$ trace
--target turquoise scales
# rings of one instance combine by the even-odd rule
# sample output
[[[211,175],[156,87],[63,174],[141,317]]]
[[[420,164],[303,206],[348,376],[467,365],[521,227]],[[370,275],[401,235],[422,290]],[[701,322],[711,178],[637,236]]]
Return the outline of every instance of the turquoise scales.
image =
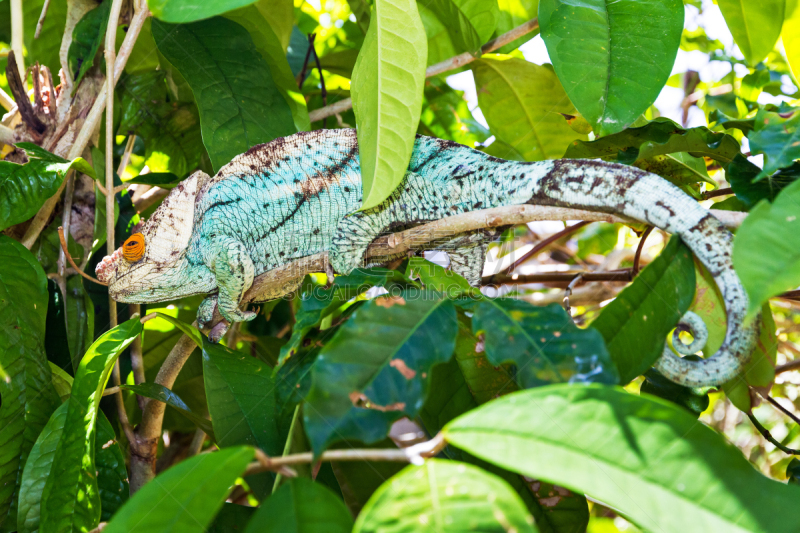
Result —
[[[747,297],[731,263],[732,237],[728,231],[700,205],[663,179],[631,167],[597,161],[564,160],[529,163],[501,160],[452,142],[418,136],[405,180],[389,199],[374,209],[360,212],[362,191],[355,131],[342,129],[301,133],[258,146],[237,157],[212,178],[198,171],[175,188],[141,230],[145,244],[143,257],[129,262],[120,249],[97,266],[98,278],[109,283],[110,293],[117,301],[135,303],[163,301],[196,294],[209,294],[198,310],[198,322],[208,323],[216,304],[224,318],[231,322],[251,319],[255,314],[239,309],[240,301],[255,276],[297,259],[327,250],[335,272],[348,273],[364,264],[365,249],[379,234],[473,210],[526,203],[580,208],[624,215],[680,235],[713,275],[725,299],[728,322],[726,341],[714,357],[696,363],[680,359],[666,346],[657,368],[674,381],[690,386],[717,385],[737,375],[753,349],[757,324],[744,326]],[[477,285],[490,232],[454,236],[447,242],[435,245],[448,248],[454,268]],[[702,322],[688,320],[701,337]],[[293,290],[293,285],[269,296],[275,297]]]

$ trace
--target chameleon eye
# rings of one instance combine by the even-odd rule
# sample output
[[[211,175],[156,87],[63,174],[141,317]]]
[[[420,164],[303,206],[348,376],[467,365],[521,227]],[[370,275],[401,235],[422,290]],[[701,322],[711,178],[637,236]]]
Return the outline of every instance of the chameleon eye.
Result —
[[[145,250],[145,243],[144,236],[140,233],[136,233],[129,237],[123,244],[123,257],[130,262],[135,262],[139,260],[143,257]]]

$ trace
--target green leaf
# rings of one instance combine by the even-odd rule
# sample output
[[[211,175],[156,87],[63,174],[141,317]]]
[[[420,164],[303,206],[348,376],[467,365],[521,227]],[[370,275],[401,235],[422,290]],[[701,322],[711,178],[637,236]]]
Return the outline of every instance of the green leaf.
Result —
[[[177,394],[163,386],[155,383],[143,383],[136,385],[123,384],[120,388],[151,399],[165,403],[176,410],[209,436],[212,440],[216,440],[212,425],[210,421],[194,413]]]
[[[360,307],[323,348],[312,369],[312,388],[306,400],[307,404],[304,414],[306,432],[315,454],[321,453],[329,444],[342,439],[358,439],[368,444],[385,438],[393,422],[404,416],[414,417],[422,406],[427,395],[431,369],[435,364],[445,362],[452,356],[457,329],[455,308],[449,300],[439,298],[434,294],[417,291],[407,291],[401,296],[379,297]]]
[[[555,385],[515,393],[489,403],[458,418],[445,427],[444,436],[448,442],[489,462],[531,477],[544,479],[594,497],[615,509],[646,530],[682,533],[718,531],[780,533],[794,531],[799,509],[794,504],[800,497],[800,489],[770,480],[754,469],[739,451],[681,407],[648,395],[636,396],[616,387]]]
[[[256,0],[219,0],[212,2],[201,0],[148,0],[148,6],[155,18],[172,23],[187,23],[209,18],[254,3]]]
[[[73,276],[67,279],[65,300],[66,314],[65,321],[70,355],[72,362],[72,370],[77,370],[81,359],[93,341],[94,333],[94,306],[83,284],[83,279],[79,276]]]
[[[327,533],[349,533],[353,525],[353,520],[349,512],[340,499],[335,496],[333,492],[319,484],[303,478],[296,478],[287,481],[260,507],[249,523],[245,533],[313,533],[323,531]]]
[[[733,260],[736,271],[748,294],[749,302],[747,318],[752,319],[764,303],[771,297],[793,288],[800,284],[800,215],[800,181],[796,181],[780,193],[772,204],[763,200],[754,207],[737,232],[733,252]]]
[[[508,362],[516,364],[516,379],[519,385],[526,388],[561,382],[583,382],[618,383],[619,376],[600,335],[591,329],[580,330],[560,305],[554,304],[539,308],[521,300],[499,298],[482,300],[474,309],[473,331],[479,339],[483,338],[488,361],[495,366]]]
[[[575,115],[576,110],[566,97],[560,82],[550,67],[537,65],[520,59],[497,55],[487,55],[472,63],[478,95],[479,105],[491,130],[499,140],[508,144],[527,161],[561,158],[570,143],[578,139],[584,140],[586,136],[573,131],[560,113]]]
[[[59,399],[52,384],[50,368],[45,354],[44,341],[48,301],[47,278],[34,256],[19,243],[4,235],[0,235],[0,342],[0,364],[8,377],[0,381],[0,524],[7,522],[12,529],[16,522],[16,495],[25,462],[38,434],[45,426],[50,415],[59,406]]]
[[[449,34],[447,28],[439,19],[433,11],[429,9],[423,0],[417,0],[417,8],[425,29],[428,46],[427,66],[449,59],[457,54],[457,53]]]
[[[710,185],[709,189],[715,189],[719,186],[708,174],[705,162],[702,158],[694,157],[684,152],[679,152],[674,154],[657,155],[650,158],[639,160],[633,165],[641,169],[663,177],[683,190],[698,200],[702,198],[698,185],[701,181]]]
[[[704,389],[693,388],[680,385],[670,380],[664,376],[655,368],[651,368],[645,372],[645,379],[642,383],[639,393],[648,393],[681,406],[697,417],[707,409],[710,402],[708,394]],[[691,355],[684,357],[690,360],[700,360],[698,356]]]
[[[452,140],[470,147],[474,147],[479,143],[485,142],[490,135],[489,131],[474,118],[464,97],[462,92],[450,88],[445,81],[437,78],[430,78],[426,81],[422,115],[421,113],[419,133],[444,139]]]
[[[215,518],[213,522],[205,531],[205,533],[235,533],[244,532],[250,519],[254,515],[257,510],[256,508],[230,503],[225,503]]]
[[[104,2],[84,15],[74,28],[71,42],[68,52],[68,64],[76,87],[85,74],[93,65],[94,59],[100,47],[104,42],[109,15],[111,8],[111,2]]]
[[[756,3],[745,0],[718,0],[719,7],[736,43],[749,64],[754,66],[765,58],[773,48],[780,36],[784,17],[785,0],[762,0]]]
[[[73,381],[73,377],[56,365],[51,361],[48,361],[51,372],[53,386],[55,390],[62,402],[66,401],[71,394],[71,389]]]
[[[34,38],[36,28],[43,8],[44,0],[27,0],[22,3],[23,8],[24,34],[24,41],[27,54],[25,59],[26,65],[30,65],[37,61],[49,67],[57,84],[58,80],[57,74],[61,66],[59,55],[62,39],[66,23],[69,6],[68,2],[50,2],[39,38]]]
[[[296,132],[290,109],[274,82],[268,65],[256,48],[250,35],[241,25],[222,17],[189,24],[173,25],[153,20],[152,31],[159,50],[184,77],[192,89],[199,110],[203,141],[216,172],[234,157],[252,147]]]
[[[198,347],[202,348],[203,344],[203,336],[199,330],[194,325],[186,323],[178,318],[165,313],[156,311],[155,313],[158,317],[171,323],[189,337]]]
[[[785,113],[775,113],[760,109],[756,116],[755,129],[748,136],[752,153],[765,155],[764,168],[756,179],[773,174],[777,169],[788,167],[793,163],[795,159],[800,159],[800,108],[791,108]]]
[[[104,531],[108,533],[204,533],[218,511],[222,506],[234,482],[242,473],[254,456],[252,448],[240,446],[192,457],[173,466],[140,489],[114,516]]]
[[[333,284],[329,289],[314,285],[309,290],[301,293],[299,306],[295,313],[295,321],[289,341],[281,347],[280,364],[297,353],[307,334],[323,320],[345,304],[372,287],[379,287],[390,288],[404,284],[405,278],[397,271],[380,268],[357,269],[347,276],[335,276]]]
[[[474,289],[463,277],[450,270],[429,261],[421,257],[410,257],[408,263],[405,275],[412,279],[419,279],[422,284],[426,289],[445,294],[452,298],[457,297],[465,293],[469,294],[473,294],[480,298],[480,293],[478,289]]]
[[[781,35],[787,60],[795,79],[800,79],[800,3],[796,0],[786,0],[785,13]]]
[[[255,445],[269,455],[281,455],[283,444],[278,435],[275,396],[275,385],[270,368],[259,360],[241,352],[235,352],[222,345],[210,343],[204,336],[202,340],[204,381],[207,399],[216,438],[221,447],[228,447],[239,444]]]
[[[157,186],[162,188],[171,189],[178,185],[183,179],[173,173],[167,172],[150,172],[152,173],[142,174],[125,182],[127,184],[143,184]]]
[[[151,169],[168,171],[178,176],[183,177],[196,168],[200,161],[203,151],[203,146],[198,126],[199,121],[194,104],[175,104],[168,97],[165,75],[162,70],[123,75],[116,90],[120,96],[121,117],[118,132],[126,135],[135,134],[145,139],[145,162]],[[134,183],[141,183],[140,178],[149,179],[145,175],[130,181]]]
[[[297,131],[307,131],[311,130],[305,98],[298,88],[296,80],[286,59],[284,45],[272,26],[273,17],[278,7],[288,3],[290,7],[289,15],[290,21],[292,17],[291,2],[270,0],[260,0],[253,5],[227,13],[225,17],[243,26],[253,39],[255,46],[269,67],[272,78],[286,103],[290,108]],[[287,45],[292,26],[290,22],[288,26],[289,32],[284,35]]]
[[[37,146],[27,143],[18,143],[17,146],[26,150],[29,160],[27,164],[19,164],[8,161],[0,161],[0,230],[4,229],[24,221],[36,214],[43,203],[57,192],[69,169],[74,169],[94,176],[93,169],[81,158],[77,158],[71,162],[43,150]]]
[[[800,177],[800,163],[794,163],[791,167],[779,170],[772,175],[759,179],[762,170],[741,155],[737,155],[725,168],[725,178],[730,184],[737,198],[745,204],[750,209],[762,199],[773,201],[782,190]]]
[[[626,383],[647,370],[662,355],[667,336],[690,306],[694,295],[695,283],[695,271],[691,252],[676,235],[670,241],[659,256],[639,273],[632,283],[621,292],[611,303],[604,307],[599,315],[590,326],[601,333],[612,359],[618,368],[622,383]]]
[[[497,24],[495,30],[495,35],[499,36],[519,26],[528,21],[537,17],[539,0],[497,0],[499,11]],[[498,49],[498,53],[507,54],[516,49],[539,34],[539,28]]]
[[[55,452],[52,471],[42,492],[41,505],[41,533],[78,529],[90,530],[98,525],[101,513],[95,462],[95,444],[96,418],[101,397],[115,361],[119,355],[142,331],[142,324],[135,318],[123,323],[103,335],[94,342],[83,358],[75,376],[64,429]]]
[[[681,0],[620,0],[613,2],[602,0],[590,0],[583,2],[560,0],[540,0],[538,14],[541,33],[556,72],[570,100],[591,124],[598,137],[621,131],[630,125],[654,102],[669,77],[679,48],[684,18],[684,7]]]
[[[479,531],[489,533],[506,533],[510,531],[534,533],[533,518],[528,512],[520,498],[505,481],[476,467],[463,463],[432,459],[421,466],[410,466],[386,482],[370,499],[359,516],[353,529],[353,533],[364,533],[390,531],[395,532],[436,533],[444,531]]]
[[[497,0],[432,0],[426,3],[426,7],[432,11],[447,29],[448,33],[458,52],[469,52],[476,53],[484,43],[488,41],[496,28],[499,12]]]
[[[363,209],[373,208],[387,198],[402,181],[410,160],[421,111],[427,54],[427,38],[414,0],[376,0],[370,24],[353,72],[351,91],[356,119],[363,190]]]
[[[95,461],[96,465],[101,507],[101,521],[108,521],[124,503],[129,497],[129,486],[125,458],[118,442],[113,428],[110,422],[101,410],[98,415],[95,443],[96,456]]]
[[[740,152],[739,143],[732,136],[718,132],[714,132],[705,127],[683,128],[668,118],[660,117],[640,127],[629,128],[615,134],[590,142],[575,141],[566,152],[565,158],[602,158],[628,164],[661,155],[686,152],[698,157],[708,157],[724,163],[732,161]]]

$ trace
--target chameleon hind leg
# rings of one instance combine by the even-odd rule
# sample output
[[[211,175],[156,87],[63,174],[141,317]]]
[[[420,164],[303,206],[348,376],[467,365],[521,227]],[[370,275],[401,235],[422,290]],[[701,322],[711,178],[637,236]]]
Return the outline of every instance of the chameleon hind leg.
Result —
[[[244,246],[240,241],[228,236],[221,236],[215,238],[211,243],[208,256],[203,257],[206,263],[215,275],[219,291],[217,297],[217,306],[222,317],[229,322],[238,322],[252,320],[257,314],[251,311],[241,311],[239,307],[243,296],[253,283],[255,267]],[[208,308],[213,312],[213,302],[208,297],[204,300],[200,310],[204,316],[198,315],[198,321],[208,318]]]
[[[494,238],[497,232],[493,231],[478,231],[457,236],[437,246],[436,249],[445,251],[448,255],[450,260],[450,269],[457,274],[465,278],[472,287],[480,287],[488,245]]]

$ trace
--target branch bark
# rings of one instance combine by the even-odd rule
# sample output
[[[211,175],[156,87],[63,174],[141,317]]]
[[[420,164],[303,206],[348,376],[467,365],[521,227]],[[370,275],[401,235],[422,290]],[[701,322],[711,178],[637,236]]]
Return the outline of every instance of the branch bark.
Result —
[[[459,68],[475,60],[483,54],[492,52],[539,28],[538,19],[532,19],[484,44],[477,55],[466,52],[430,66],[426,70],[426,77],[430,77]],[[335,103],[315,110],[309,113],[309,118],[312,123],[334,115],[339,114],[352,108],[352,98],[346,98]]]

